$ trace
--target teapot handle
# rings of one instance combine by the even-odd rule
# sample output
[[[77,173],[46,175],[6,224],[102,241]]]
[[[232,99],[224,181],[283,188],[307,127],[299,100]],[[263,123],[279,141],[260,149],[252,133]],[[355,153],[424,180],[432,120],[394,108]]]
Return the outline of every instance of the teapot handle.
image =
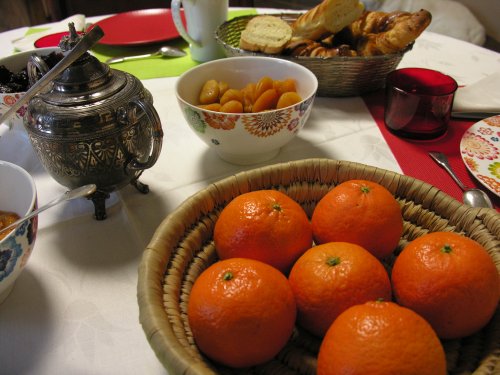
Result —
[[[47,64],[43,59],[43,58],[36,54],[32,54],[28,59],[27,68],[27,72],[30,86],[33,86],[37,82],[39,78],[39,74],[44,75],[50,70],[49,66]]]
[[[148,118],[148,124],[151,128],[151,132],[153,137],[153,144],[151,153],[146,161],[142,162],[134,158],[127,164],[126,169],[129,171],[134,171],[147,169],[153,166],[156,162],[159,156],[162,146],[163,132],[160,119],[158,113],[151,104],[140,99],[134,99],[130,102],[137,105],[145,113]]]

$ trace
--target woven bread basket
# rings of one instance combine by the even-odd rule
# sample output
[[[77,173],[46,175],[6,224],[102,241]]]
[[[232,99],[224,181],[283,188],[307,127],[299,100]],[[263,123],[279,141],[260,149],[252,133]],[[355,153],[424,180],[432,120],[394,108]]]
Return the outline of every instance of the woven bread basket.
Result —
[[[247,15],[233,18],[219,26],[215,33],[215,38],[222,47],[228,57],[241,56],[265,56],[285,59],[295,62],[308,68],[315,74],[319,82],[318,96],[334,97],[355,96],[384,88],[386,76],[397,67],[403,56],[412,47],[410,46],[405,50],[395,54],[365,57],[361,56],[348,57],[344,56],[329,57],[325,58],[301,56],[297,57],[282,55],[272,55],[248,51],[239,48],[240,36],[246,25],[256,15]],[[301,13],[272,14],[290,23],[298,17]]]
[[[349,179],[363,179],[372,180],[385,186],[394,194],[401,206],[404,219],[404,233],[393,258],[387,261],[387,267],[391,267],[395,258],[407,242],[430,231],[455,231],[474,239],[486,248],[500,271],[500,217],[493,209],[468,208],[438,189],[419,180],[389,171],[357,163],[324,159],[307,159],[272,165],[239,173],[212,184],[189,198],[174,211],[160,224],[145,251],[139,268],[138,297],[140,320],[148,341],[161,362],[171,375],[242,374],[315,374],[316,358],[320,341],[297,327],[287,346],[270,363],[243,371],[224,368],[206,359],[197,349],[189,327],[186,314],[190,291],[194,281],[203,270],[217,260],[212,238],[215,223],[222,209],[236,196],[249,191],[272,188],[284,192],[301,204],[310,216],[317,202],[334,186]],[[443,341],[450,374],[462,374],[491,375],[500,373],[500,307],[488,326],[474,335],[460,340]]]

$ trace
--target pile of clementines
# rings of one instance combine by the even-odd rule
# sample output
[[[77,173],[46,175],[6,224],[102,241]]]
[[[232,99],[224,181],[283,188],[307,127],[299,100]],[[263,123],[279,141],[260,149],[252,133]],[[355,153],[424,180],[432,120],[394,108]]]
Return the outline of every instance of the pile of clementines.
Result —
[[[440,339],[462,338],[479,331],[491,320],[500,299],[500,278],[493,260],[478,242],[453,232],[428,233],[408,243],[398,255],[391,269],[382,261],[393,255],[403,234],[403,220],[399,203],[384,186],[368,180],[350,180],[335,186],[317,203],[310,220],[301,206],[287,195],[276,190],[261,190],[239,195],[222,210],[214,229],[214,243],[220,260],[209,267],[197,278],[191,291],[188,306],[188,320],[197,346],[206,356],[223,365],[240,368],[261,364],[271,360],[288,342],[296,324],[322,340],[318,356],[317,375],[334,374],[446,374],[446,357]]]

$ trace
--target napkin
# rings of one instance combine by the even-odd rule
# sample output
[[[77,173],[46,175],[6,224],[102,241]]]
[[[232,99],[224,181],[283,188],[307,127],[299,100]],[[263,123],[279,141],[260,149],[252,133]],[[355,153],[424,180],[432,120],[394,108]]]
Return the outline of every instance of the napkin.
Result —
[[[500,71],[498,71],[470,85],[458,88],[458,89],[455,95],[452,111],[452,116],[457,117],[472,117],[483,118],[495,115],[500,113]]]
[[[82,14],[77,14],[69,17],[65,19],[53,24],[47,28],[33,29],[26,35],[20,38],[13,40],[12,43],[16,51],[26,51],[35,49],[34,45],[35,41],[44,36],[60,32],[69,31],[68,23],[73,22],[77,31],[85,31],[85,16]]]

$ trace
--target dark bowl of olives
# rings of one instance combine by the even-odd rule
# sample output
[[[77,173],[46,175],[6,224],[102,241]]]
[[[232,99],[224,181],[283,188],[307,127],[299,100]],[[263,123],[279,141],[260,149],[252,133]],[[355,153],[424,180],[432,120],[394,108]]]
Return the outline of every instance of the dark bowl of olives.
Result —
[[[29,88],[30,84],[27,69],[28,59],[34,54],[38,55],[46,62],[48,67],[53,67],[62,57],[61,50],[57,47],[52,47],[48,48],[42,48],[23,52],[15,53],[9,56],[0,59],[0,115],[4,114]],[[25,105],[19,109],[15,115],[10,120],[10,126],[22,125],[22,120],[27,106]]]

